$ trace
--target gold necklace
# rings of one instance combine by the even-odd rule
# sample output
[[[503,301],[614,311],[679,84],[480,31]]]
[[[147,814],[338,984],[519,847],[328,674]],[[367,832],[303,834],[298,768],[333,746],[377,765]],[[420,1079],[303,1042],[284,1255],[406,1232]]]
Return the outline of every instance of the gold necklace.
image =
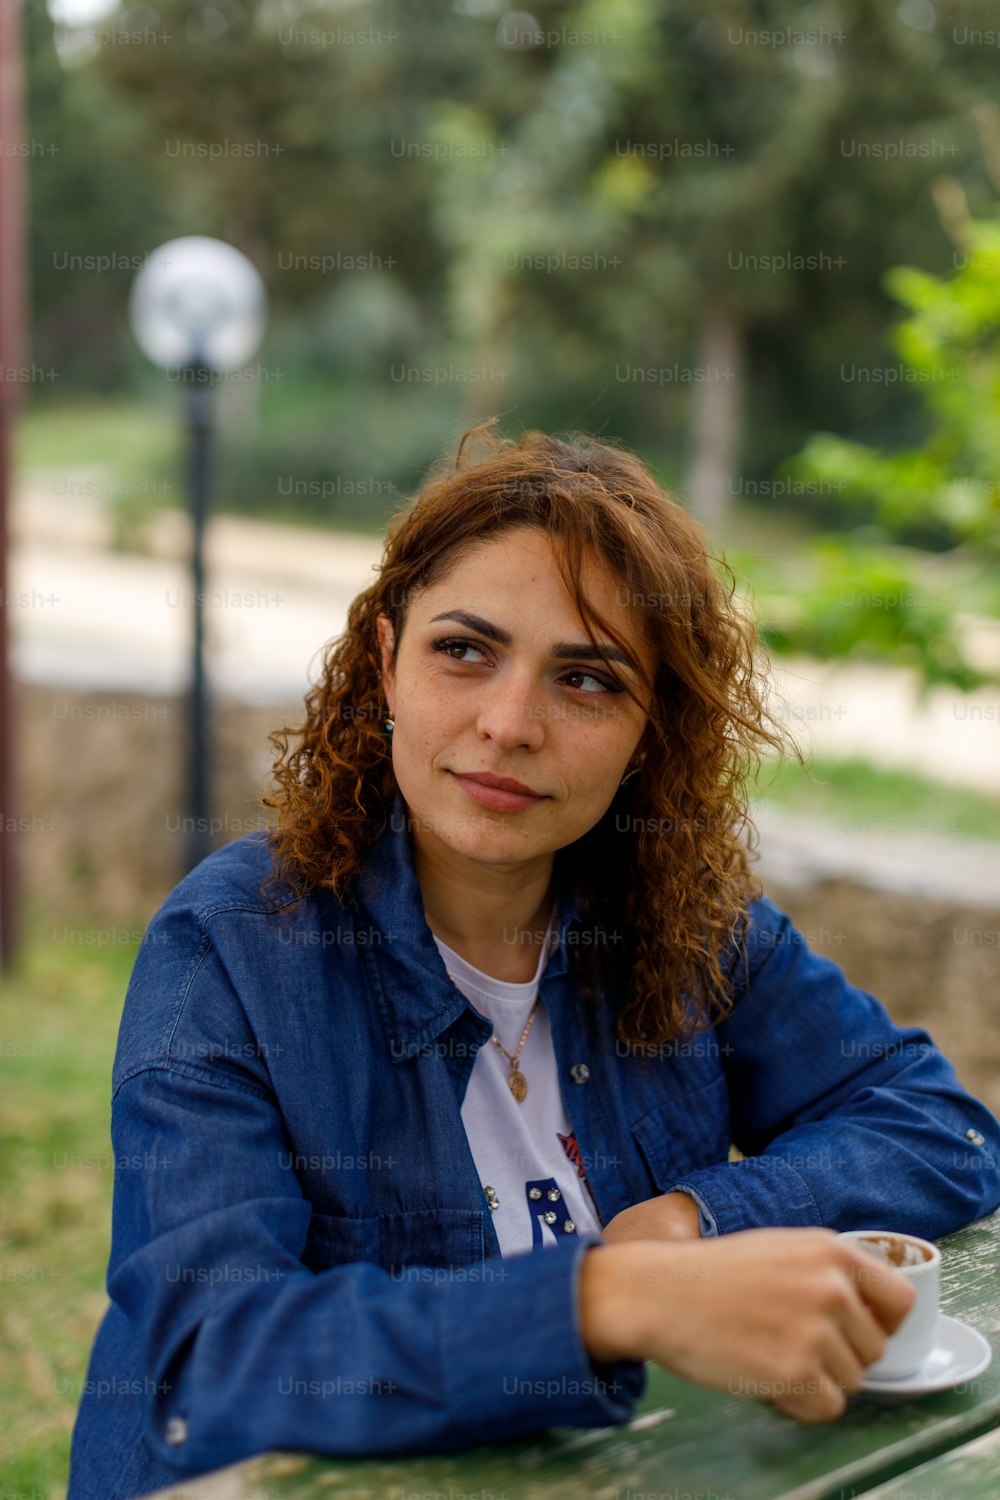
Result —
[[[518,1065],[518,1060],[535,1016],[541,997],[537,995],[516,1051],[513,1055],[505,1049],[499,1041],[495,1033],[491,1036],[491,1040],[503,1053],[510,1063],[512,1070],[507,1085],[518,1104],[523,1103],[528,1091],[528,1084]],[[450,971],[446,971],[457,988],[459,983]]]

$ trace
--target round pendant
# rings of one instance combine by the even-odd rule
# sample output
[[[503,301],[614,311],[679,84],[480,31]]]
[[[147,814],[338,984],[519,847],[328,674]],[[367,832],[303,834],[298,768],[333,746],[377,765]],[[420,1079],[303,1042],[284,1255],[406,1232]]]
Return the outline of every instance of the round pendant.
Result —
[[[509,1081],[509,1087],[517,1102],[521,1103],[527,1095],[527,1083],[523,1075],[518,1069],[512,1072]]]

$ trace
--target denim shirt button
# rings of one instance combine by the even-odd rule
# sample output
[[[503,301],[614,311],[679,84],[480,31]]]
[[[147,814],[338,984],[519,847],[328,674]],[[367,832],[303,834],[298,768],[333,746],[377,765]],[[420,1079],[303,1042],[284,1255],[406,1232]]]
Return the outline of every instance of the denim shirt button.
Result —
[[[584,1083],[589,1079],[590,1073],[589,1067],[585,1064],[579,1063],[571,1067],[571,1076],[576,1083]]]
[[[170,1419],[165,1430],[165,1439],[167,1443],[176,1446],[186,1441],[188,1434],[188,1425],[185,1419],[177,1417]]]
[[[978,1131],[971,1128],[965,1132],[965,1138],[979,1147],[985,1143],[985,1137]]]

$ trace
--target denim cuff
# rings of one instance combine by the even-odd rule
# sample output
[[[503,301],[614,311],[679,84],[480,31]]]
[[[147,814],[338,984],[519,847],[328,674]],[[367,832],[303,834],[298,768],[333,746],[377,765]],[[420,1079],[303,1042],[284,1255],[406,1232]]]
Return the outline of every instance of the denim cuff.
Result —
[[[699,1210],[699,1230],[701,1238],[716,1237],[719,1233],[718,1225],[714,1215],[706,1203],[701,1193],[686,1181],[674,1185],[669,1192],[684,1192],[694,1200]]]
[[[457,1424],[476,1443],[519,1437],[552,1426],[610,1427],[634,1416],[633,1404],[646,1387],[645,1363],[628,1360],[602,1364],[592,1360],[583,1341],[579,1315],[579,1278],[587,1249],[604,1243],[598,1234],[581,1235],[574,1246],[540,1250],[504,1259],[502,1285],[489,1288],[452,1285],[442,1309],[442,1345],[446,1382]]]
[[[712,1234],[720,1235],[758,1227],[823,1227],[823,1218],[807,1183],[798,1171],[779,1157],[763,1155],[736,1162],[726,1162],[693,1171],[670,1190],[689,1192],[713,1226]]]

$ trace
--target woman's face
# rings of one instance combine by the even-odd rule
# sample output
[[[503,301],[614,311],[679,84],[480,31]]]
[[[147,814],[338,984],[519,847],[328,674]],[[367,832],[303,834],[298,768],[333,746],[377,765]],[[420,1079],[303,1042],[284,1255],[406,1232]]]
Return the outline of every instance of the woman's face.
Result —
[[[474,546],[443,579],[412,596],[395,666],[391,662],[392,627],[387,615],[378,618],[384,689],[395,725],[392,744],[393,772],[415,824],[414,837],[437,837],[456,852],[498,863],[541,856],[572,843],[591,829],[608,809],[646,726],[647,716],[604,669],[559,574],[551,541],[537,529],[519,528]],[[653,656],[624,600],[624,587],[596,555],[588,558],[581,581],[586,595],[629,644],[629,656],[654,676]],[[536,794],[528,798],[492,795],[464,778],[481,774],[514,779]],[[639,673],[615,656],[616,668],[645,702]],[[599,643],[613,653],[617,648],[598,634]]]

